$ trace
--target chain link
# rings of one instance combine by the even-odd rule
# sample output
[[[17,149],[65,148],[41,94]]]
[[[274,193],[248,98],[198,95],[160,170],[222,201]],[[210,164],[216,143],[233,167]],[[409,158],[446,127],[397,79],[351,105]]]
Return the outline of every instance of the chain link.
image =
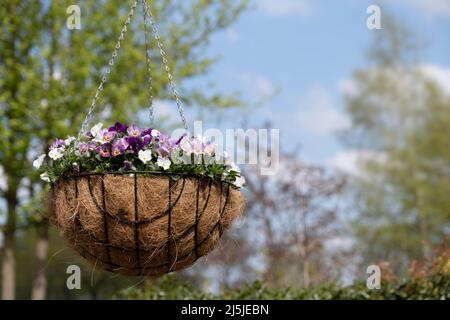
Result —
[[[138,1],[136,0],[132,4],[126,20],[121,30],[120,34],[109,62],[105,72],[102,77],[101,81],[93,98],[88,112],[82,124],[81,130],[78,136],[78,140],[80,140],[81,136],[86,132],[86,128],[90,122],[101,92],[104,90],[104,86],[108,79],[108,75],[109,75],[111,71],[111,67],[114,66],[115,60],[121,47],[121,44],[124,39],[125,34],[128,30],[128,26],[129,26],[134,15],[137,5]]]
[[[151,73],[151,68],[149,50],[149,41],[147,31],[147,20],[150,20],[151,28],[159,50],[172,92],[176,102],[179,113],[185,129],[189,130],[188,124],[185,117],[183,108],[180,97],[176,88],[170,68],[168,64],[167,56],[160,38],[158,29],[153,15],[148,4],[147,0],[141,0],[143,5],[144,15],[146,62],[147,79],[148,83],[149,105],[149,117],[152,125],[154,121],[153,106],[153,89]],[[77,139],[80,140],[90,122],[98,100],[110,73],[121,46],[123,40],[133,17],[139,0],[135,0],[132,4],[126,20],[124,24],[111,57],[92,101],[88,112],[82,124],[82,126]]]
[[[147,0],[142,0],[143,11],[144,21],[145,46],[146,56],[146,69],[147,79],[148,87],[147,85],[148,95],[148,100],[149,98],[148,104],[149,118],[151,126],[154,126],[154,119],[153,98],[154,100],[153,93],[153,87],[151,71],[152,72],[151,66],[151,62],[149,50],[150,50],[149,45],[148,33],[147,28]]]
[[[176,90],[176,86],[172,76],[170,68],[168,64],[167,56],[160,38],[158,29],[153,15],[147,2],[145,0],[146,14],[150,19],[153,35],[157,43],[162,60],[169,82],[170,88],[171,86],[172,93],[175,99],[179,113],[185,129],[189,132],[189,127],[186,119],[184,114],[184,110],[182,104],[178,91]]]

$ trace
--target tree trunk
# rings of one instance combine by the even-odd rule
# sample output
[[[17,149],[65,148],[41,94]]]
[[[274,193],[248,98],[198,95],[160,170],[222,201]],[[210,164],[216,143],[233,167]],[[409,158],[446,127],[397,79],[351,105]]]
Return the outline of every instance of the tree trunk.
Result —
[[[14,235],[8,234],[5,233],[5,238],[2,266],[2,300],[13,300],[15,297],[15,270],[14,247]]]
[[[48,221],[44,221],[42,225],[37,226],[38,239],[36,245],[36,270],[35,272],[32,286],[31,297],[32,300],[42,300],[46,299],[47,287],[47,280],[46,276],[45,269],[48,253],[49,246],[48,231]]]
[[[15,299],[15,259],[14,254],[15,238],[16,221],[15,212],[17,204],[17,186],[11,177],[8,178],[8,188],[5,197],[7,201],[7,219],[4,234],[4,242],[2,268],[2,300],[11,300]]]
[[[306,289],[307,288],[310,286],[310,268],[309,259],[308,257],[304,257],[303,262],[303,285]]]

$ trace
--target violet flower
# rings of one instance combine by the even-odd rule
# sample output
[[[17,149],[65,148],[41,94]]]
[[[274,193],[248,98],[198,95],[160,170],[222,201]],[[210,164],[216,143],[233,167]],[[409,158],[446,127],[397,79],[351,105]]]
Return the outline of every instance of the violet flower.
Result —
[[[123,170],[127,171],[134,170],[136,169],[133,165],[131,161],[125,160],[123,163]]]
[[[52,150],[56,148],[58,148],[64,146],[65,146],[65,141],[61,139],[57,139],[50,147],[49,149]]]
[[[115,131],[120,133],[124,133],[127,132],[128,126],[119,122],[116,122],[115,124],[108,129],[108,131]]]
[[[163,158],[165,158],[169,156],[170,154],[170,150],[168,146],[164,145],[161,146],[156,149],[156,150],[159,155]]]
[[[147,129],[146,129],[141,132],[141,136],[143,137],[147,135],[150,135],[151,137],[151,134],[153,130],[154,129],[149,128]]]
[[[115,131],[104,131],[102,134],[102,142],[107,143],[112,141],[115,137],[117,132]]]
[[[136,153],[143,148],[143,143],[141,139],[138,137],[130,136],[125,138],[126,141],[129,145],[127,149],[135,152]]]
[[[135,137],[140,137],[142,131],[139,127],[134,124],[131,125],[131,126],[127,128],[127,132],[130,136]]]
[[[102,157],[105,158],[109,158],[110,156],[109,146],[108,144],[104,144],[96,148],[97,153]]]
[[[112,148],[112,155],[115,157],[121,155],[126,151],[129,146],[129,143],[123,138],[121,138],[113,143]]]
[[[149,145],[152,139],[151,135],[149,134],[145,135],[142,137],[142,141],[144,147],[145,146]]]
[[[85,143],[82,143],[79,145],[79,149],[80,153],[84,154],[84,153],[88,152],[91,148],[89,144]]]

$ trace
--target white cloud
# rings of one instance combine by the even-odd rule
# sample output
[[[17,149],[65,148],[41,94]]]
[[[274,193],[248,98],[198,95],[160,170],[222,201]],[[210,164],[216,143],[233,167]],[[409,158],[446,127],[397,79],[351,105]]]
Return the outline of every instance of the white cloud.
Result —
[[[448,0],[396,0],[399,2],[406,5],[411,5],[416,7],[430,14],[437,15],[444,15],[450,17],[450,1]]]
[[[267,99],[271,97],[276,94],[277,90],[276,86],[274,85],[272,81],[265,76],[260,74],[252,74],[246,73],[248,74],[242,74],[238,77],[244,88],[246,92],[250,93],[250,98],[254,100],[258,100],[258,101]]]
[[[450,94],[450,68],[447,68],[431,64],[424,64],[419,67],[419,68],[423,73],[426,76],[433,80],[448,94]]]
[[[280,17],[292,15],[299,15],[306,16],[311,13],[311,6],[308,0],[257,0],[256,2],[258,7],[267,14],[271,16]]]
[[[354,96],[358,94],[358,87],[355,81],[352,79],[347,78],[340,81],[339,82],[338,86],[341,93],[345,96]]]
[[[329,162],[331,168],[339,172],[355,176],[359,175],[361,173],[360,169],[359,160],[365,156],[363,156],[364,152],[357,150],[344,150],[346,151],[341,151],[336,154]]]
[[[342,112],[336,108],[329,93],[325,90],[320,88],[315,88],[308,91],[305,96],[300,98],[299,103],[299,111],[297,114],[297,121],[301,128],[301,129],[313,134],[321,135],[333,133],[338,130],[344,129],[348,127],[350,123],[349,118]]]
[[[382,163],[387,161],[386,155],[380,152],[376,152],[368,150],[344,150],[340,151],[328,161],[328,165],[334,170],[341,173],[347,174],[351,176],[358,177],[367,177],[366,171],[364,170],[363,165],[369,161],[374,161],[377,163]]]

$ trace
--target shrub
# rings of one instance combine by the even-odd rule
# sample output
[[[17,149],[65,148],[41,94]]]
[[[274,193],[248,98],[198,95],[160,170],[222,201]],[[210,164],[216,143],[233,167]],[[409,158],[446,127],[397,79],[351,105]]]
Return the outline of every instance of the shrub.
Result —
[[[173,274],[166,276],[143,288],[133,288],[119,292],[116,298],[123,299],[142,299],[146,300],[175,299],[200,300],[209,299],[242,300],[266,300],[270,299],[279,300],[379,300],[384,299],[391,300],[408,299],[412,300],[425,299],[450,299],[450,251],[447,245],[443,245],[435,250],[434,259],[426,258],[420,261],[413,261],[407,277],[402,279],[391,278],[382,280],[381,289],[367,289],[365,282],[358,282],[350,286],[343,287],[335,283],[319,285],[311,288],[287,288],[283,289],[272,288],[260,280],[237,289],[228,289],[217,295],[206,293],[190,283]]]

